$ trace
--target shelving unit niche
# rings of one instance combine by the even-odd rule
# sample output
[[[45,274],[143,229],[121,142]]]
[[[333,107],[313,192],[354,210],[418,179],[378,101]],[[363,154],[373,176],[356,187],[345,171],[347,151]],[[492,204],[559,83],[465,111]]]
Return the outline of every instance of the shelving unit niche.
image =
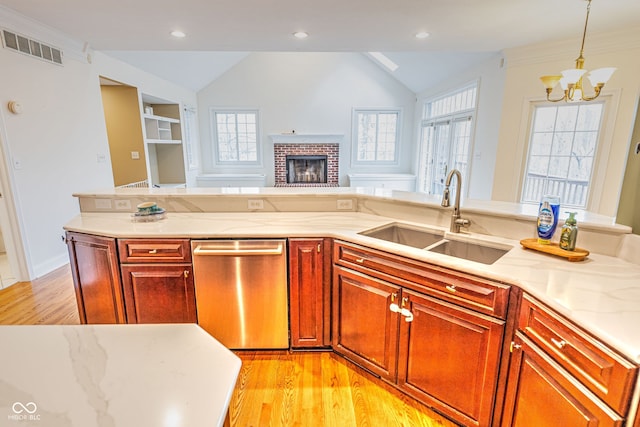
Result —
[[[149,186],[176,187],[184,186],[186,182],[184,153],[182,141],[182,129],[180,115],[180,105],[142,94],[145,139],[145,146],[148,162]]]

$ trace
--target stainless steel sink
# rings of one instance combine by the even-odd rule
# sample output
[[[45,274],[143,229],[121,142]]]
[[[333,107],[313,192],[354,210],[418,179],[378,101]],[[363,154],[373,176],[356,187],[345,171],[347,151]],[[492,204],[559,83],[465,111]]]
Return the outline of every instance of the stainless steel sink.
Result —
[[[429,251],[442,254],[464,259],[490,265],[499,259],[509,251],[509,249],[498,248],[474,243],[454,240],[443,240],[442,242],[428,249]]]
[[[359,234],[391,242],[418,248],[426,248],[443,239],[444,233],[437,230],[433,230],[410,226],[405,224],[393,223],[361,232]]]

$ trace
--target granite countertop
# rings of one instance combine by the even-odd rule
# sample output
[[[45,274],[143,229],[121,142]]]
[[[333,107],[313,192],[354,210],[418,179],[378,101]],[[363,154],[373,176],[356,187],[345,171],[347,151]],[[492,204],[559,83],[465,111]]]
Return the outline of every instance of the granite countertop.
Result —
[[[241,364],[240,359],[195,324],[174,324],[170,325],[70,325],[0,326],[2,353],[0,367],[0,421],[2,425],[62,427],[75,426],[136,426],[223,425]]]
[[[640,265],[628,262],[616,257],[593,253],[583,262],[573,262],[522,248],[517,240],[467,233],[463,236],[453,235],[441,227],[433,227],[443,232],[447,238],[479,239],[492,245],[513,248],[491,266],[388,242],[358,234],[362,231],[397,221],[393,218],[357,212],[348,212],[196,213],[184,213],[170,212],[165,220],[149,223],[133,223],[130,213],[81,213],[65,226],[66,230],[97,234],[114,237],[163,237],[211,238],[276,237],[332,237],[489,278],[517,285],[608,343],[635,362],[640,364],[640,334],[635,326],[640,324]]]

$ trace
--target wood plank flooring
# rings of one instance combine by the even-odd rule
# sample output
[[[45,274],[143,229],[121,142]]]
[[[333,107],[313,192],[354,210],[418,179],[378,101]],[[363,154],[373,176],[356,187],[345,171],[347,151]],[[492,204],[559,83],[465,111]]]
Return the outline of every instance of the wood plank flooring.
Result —
[[[239,427],[292,426],[347,427],[351,426],[374,427],[390,427],[394,426],[413,427],[452,427],[456,425],[345,360],[331,352],[236,352],[243,363],[230,404],[230,425]],[[79,320],[70,268],[65,266],[37,280],[19,283],[0,291],[0,325],[27,324],[78,324]]]

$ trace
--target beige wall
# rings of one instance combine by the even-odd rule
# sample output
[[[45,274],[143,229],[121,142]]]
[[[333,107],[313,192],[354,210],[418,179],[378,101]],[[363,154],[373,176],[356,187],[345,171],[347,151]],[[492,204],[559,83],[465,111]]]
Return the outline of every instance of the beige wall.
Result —
[[[634,234],[640,234],[640,198],[639,194],[640,182],[640,154],[636,154],[636,147],[640,142],[640,103],[638,103],[639,110],[637,113],[625,171],[625,176],[620,198],[620,202],[618,210],[617,223],[632,226]]]
[[[128,86],[107,85],[101,87],[102,98],[110,152],[115,187],[147,179],[147,174],[138,93],[136,88]],[[139,159],[132,159],[131,152],[136,150],[139,154]]]
[[[640,67],[640,30],[632,29],[616,33],[588,36],[585,48],[585,69],[594,69],[607,66],[614,66],[618,69],[604,89],[604,93],[611,96],[610,121],[606,123],[606,133],[599,142],[604,150],[594,171],[595,184],[592,189],[590,211],[613,217],[617,213],[620,190],[622,185],[640,90],[640,76],[637,71]],[[521,179],[527,152],[530,110],[532,102],[544,100],[545,93],[538,76],[556,73],[568,68],[573,68],[579,49],[579,40],[569,40],[506,51],[507,67],[495,173],[493,184],[492,199],[506,201],[518,201],[522,184]]]

